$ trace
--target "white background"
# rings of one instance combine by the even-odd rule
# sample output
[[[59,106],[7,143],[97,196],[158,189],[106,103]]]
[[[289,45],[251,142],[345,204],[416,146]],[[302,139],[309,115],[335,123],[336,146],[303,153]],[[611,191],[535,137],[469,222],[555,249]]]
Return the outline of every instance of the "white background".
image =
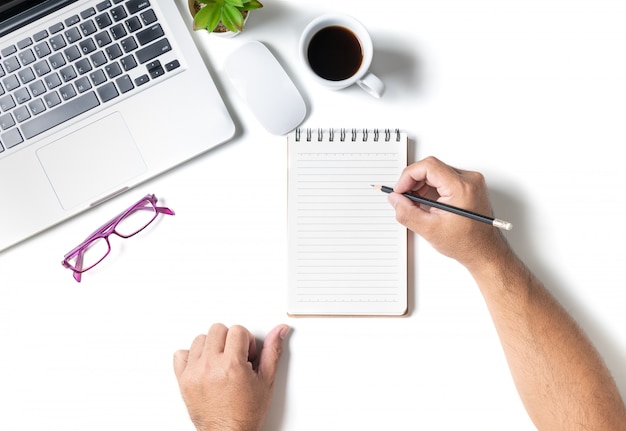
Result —
[[[626,3],[606,0],[539,0],[296,1],[264,0],[265,8],[252,14],[243,33],[231,40],[200,33],[196,37],[239,130],[232,141],[118,198],[0,254],[0,430],[122,430],[151,431],[192,430],[172,369],[172,354],[216,322],[244,324],[261,339],[276,324],[284,322],[292,326],[265,430],[352,430],[411,429],[434,430],[533,430],[518,398],[488,312],[473,281],[459,264],[437,254],[420,238],[409,236],[409,316],[404,318],[287,318],[286,313],[286,138],[266,133],[220,73],[224,59],[241,44],[254,39],[266,44],[288,72],[306,100],[309,113],[302,127],[400,128],[409,134],[411,161],[432,154],[455,166],[481,171],[487,176],[496,215],[515,224],[507,236],[515,249],[587,331],[611,369],[622,393],[626,395],[625,197],[626,175],[621,157],[626,141],[626,25]],[[347,12],[363,22],[372,34],[375,51],[372,70],[388,84],[385,96],[377,101],[356,86],[336,93],[317,86],[305,74],[297,55],[298,36],[310,19],[327,12]],[[112,237],[113,253],[78,284],[60,263],[64,254],[89,233],[147,193],[154,193],[177,214],[163,217],[142,234],[127,241]],[[202,111],[179,126],[181,142],[187,128],[203,127]]]

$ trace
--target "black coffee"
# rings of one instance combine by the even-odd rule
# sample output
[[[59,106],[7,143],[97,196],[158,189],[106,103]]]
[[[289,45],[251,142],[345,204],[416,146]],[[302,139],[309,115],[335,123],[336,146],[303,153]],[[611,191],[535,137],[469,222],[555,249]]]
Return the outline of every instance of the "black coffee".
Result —
[[[359,41],[355,34],[350,30],[344,27],[338,26],[330,26],[322,29],[315,34],[309,43],[308,52],[308,60],[311,67],[316,74],[325,79],[333,81],[340,81],[351,77],[357,72],[361,65],[363,58],[362,49]]]

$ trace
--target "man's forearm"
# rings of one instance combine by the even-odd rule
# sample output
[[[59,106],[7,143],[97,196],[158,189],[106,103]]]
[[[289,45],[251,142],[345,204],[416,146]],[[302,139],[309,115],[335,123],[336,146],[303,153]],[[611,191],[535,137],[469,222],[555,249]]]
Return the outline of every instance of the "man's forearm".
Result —
[[[584,333],[572,318],[516,256],[511,252],[481,269],[472,273],[486,301],[498,333],[518,391],[529,415],[539,430],[626,430],[626,413],[623,402],[616,385],[600,356]]]

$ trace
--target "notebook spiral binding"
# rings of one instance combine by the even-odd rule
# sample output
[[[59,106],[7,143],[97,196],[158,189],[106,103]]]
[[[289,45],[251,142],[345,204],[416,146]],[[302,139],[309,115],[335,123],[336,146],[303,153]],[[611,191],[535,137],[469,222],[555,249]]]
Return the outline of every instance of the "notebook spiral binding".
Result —
[[[377,142],[381,140],[388,142],[392,140],[395,134],[395,140],[399,142],[401,139],[401,133],[399,129],[384,129],[381,134],[379,129],[343,129],[324,129],[320,128],[316,129],[308,128],[304,129],[298,128],[295,131],[295,141],[301,141],[303,133],[305,141],[310,142],[314,140],[313,136],[316,131],[316,140],[319,142],[324,142],[324,133],[328,134],[328,142],[333,142],[338,134],[338,141],[344,142],[347,138],[354,142],[358,141],[367,142],[371,137],[373,142]]]

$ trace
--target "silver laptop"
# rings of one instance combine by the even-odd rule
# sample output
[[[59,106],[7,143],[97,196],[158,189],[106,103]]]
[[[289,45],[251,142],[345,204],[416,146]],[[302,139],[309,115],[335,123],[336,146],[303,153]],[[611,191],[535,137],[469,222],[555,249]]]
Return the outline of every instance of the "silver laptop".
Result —
[[[6,0],[0,3],[0,251],[204,152],[228,140],[234,135],[235,126],[191,37],[189,28],[173,0]],[[201,127],[188,127],[199,119]]]

